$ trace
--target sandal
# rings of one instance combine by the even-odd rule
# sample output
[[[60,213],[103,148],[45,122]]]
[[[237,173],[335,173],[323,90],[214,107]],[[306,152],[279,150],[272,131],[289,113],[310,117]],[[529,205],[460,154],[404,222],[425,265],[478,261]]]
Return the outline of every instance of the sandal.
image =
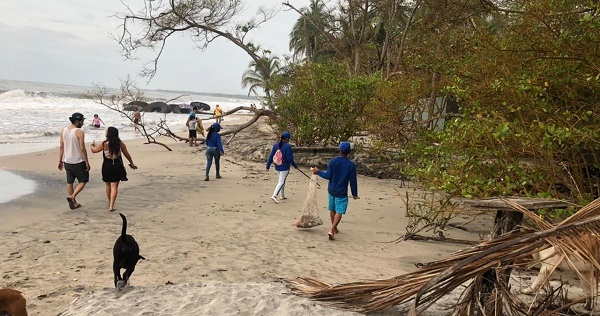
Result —
[[[76,208],[75,204],[75,200],[73,198],[69,197],[65,198],[67,199],[69,206],[70,209],[73,210]]]

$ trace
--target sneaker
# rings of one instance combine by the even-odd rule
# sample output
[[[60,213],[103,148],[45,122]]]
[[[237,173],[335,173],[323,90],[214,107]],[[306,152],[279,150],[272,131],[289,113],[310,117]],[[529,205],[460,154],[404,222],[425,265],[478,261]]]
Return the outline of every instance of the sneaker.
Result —
[[[286,200],[288,198],[284,196],[279,199],[283,200]]]
[[[207,175],[204,180],[205,181],[209,181],[209,177]]]
[[[272,200],[277,204],[279,204],[279,202],[275,196],[271,196],[271,200]]]
[[[216,175],[216,179],[221,179],[222,177],[220,175]]]

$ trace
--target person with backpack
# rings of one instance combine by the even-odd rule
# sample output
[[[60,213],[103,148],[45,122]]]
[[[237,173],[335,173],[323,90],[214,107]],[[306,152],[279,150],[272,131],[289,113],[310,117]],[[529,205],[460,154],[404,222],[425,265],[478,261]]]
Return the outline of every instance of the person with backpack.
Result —
[[[285,191],[285,182],[290,170],[290,165],[297,169],[299,168],[294,160],[292,149],[289,143],[291,136],[292,135],[287,131],[281,134],[279,142],[274,144],[266,164],[266,171],[268,172],[273,163],[278,174],[278,182],[271,198],[275,203],[279,204],[278,196],[280,196],[282,200],[286,199],[284,189]]]

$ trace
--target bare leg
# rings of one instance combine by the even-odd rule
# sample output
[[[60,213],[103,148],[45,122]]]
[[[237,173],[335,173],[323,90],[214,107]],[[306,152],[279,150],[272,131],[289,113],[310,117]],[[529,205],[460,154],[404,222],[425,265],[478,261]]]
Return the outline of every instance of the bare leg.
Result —
[[[335,211],[330,211],[330,218],[332,226],[333,226],[336,213]],[[339,233],[339,229],[338,231],[337,226],[336,224],[336,229],[333,231],[334,233],[335,234]]]
[[[342,214],[338,213],[335,213],[331,231],[335,233],[337,231],[337,227],[339,224],[342,218]]]
[[[73,184],[71,184],[67,183],[67,187],[66,185],[68,196],[71,197],[73,196],[74,188]]]
[[[111,192],[109,204],[109,210],[115,210],[115,203],[117,198],[118,192],[118,187],[120,182],[111,182],[110,184],[111,188]]]
[[[80,204],[76,202],[76,197],[84,188],[86,184],[86,182],[79,182],[75,188],[73,190],[73,184],[67,184],[67,190],[70,198],[71,197],[75,202],[75,206],[79,205]]]
[[[110,182],[105,182],[105,190],[107,198],[108,203],[110,204],[110,200],[111,190]]]

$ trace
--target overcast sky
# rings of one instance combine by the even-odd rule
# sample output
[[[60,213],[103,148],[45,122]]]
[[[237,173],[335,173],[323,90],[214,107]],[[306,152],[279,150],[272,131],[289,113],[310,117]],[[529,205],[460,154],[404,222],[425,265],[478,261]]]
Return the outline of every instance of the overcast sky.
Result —
[[[119,43],[110,38],[110,34],[118,34],[120,20],[111,16],[126,9],[119,0],[5,0],[0,2],[0,79],[45,82],[88,86],[95,83],[118,88],[119,80],[130,74],[137,77],[144,63],[150,61],[150,54],[140,54],[141,61],[127,61],[121,56]],[[241,77],[251,60],[240,48],[223,39],[213,42],[206,51],[200,51],[186,35],[170,41],[160,61],[158,73],[146,87],[146,79],[140,78],[135,80],[141,88],[183,90],[224,93],[247,94],[247,89],[241,89]],[[248,38],[279,56],[288,55],[289,33],[298,16],[296,12],[283,10],[280,0],[248,0],[243,15],[250,18],[260,6],[281,8],[275,18],[264,24]],[[309,0],[288,0],[292,4],[299,8],[309,5]],[[135,8],[143,7],[143,0],[122,0]]]

